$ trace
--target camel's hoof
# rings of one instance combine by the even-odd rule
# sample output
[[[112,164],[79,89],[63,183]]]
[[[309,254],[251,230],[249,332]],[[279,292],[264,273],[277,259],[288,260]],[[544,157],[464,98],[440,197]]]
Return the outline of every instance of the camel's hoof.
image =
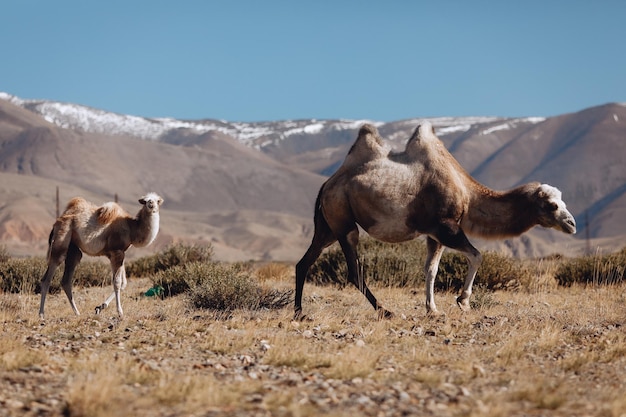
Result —
[[[301,322],[306,320],[307,318],[307,316],[302,313],[302,310],[297,310],[294,314],[293,321]]]
[[[441,322],[445,322],[448,318],[448,316],[442,311],[440,311],[436,309],[426,309],[426,317],[427,317],[436,321]]]
[[[467,312],[471,310],[469,299],[470,298],[462,298],[462,296],[460,296],[456,298],[457,304],[462,311]]]
[[[390,311],[383,308],[379,308],[378,311],[378,318],[379,320],[384,319],[391,319],[395,316],[393,312]]]

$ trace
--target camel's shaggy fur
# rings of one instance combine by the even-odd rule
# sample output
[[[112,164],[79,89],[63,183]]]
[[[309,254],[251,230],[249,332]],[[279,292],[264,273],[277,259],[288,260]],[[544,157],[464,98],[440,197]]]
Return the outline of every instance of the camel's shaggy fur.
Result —
[[[434,282],[443,249],[447,247],[460,251],[468,257],[469,269],[461,295],[457,299],[458,305],[465,310],[469,309],[469,300],[475,275],[481,261],[480,252],[468,241],[466,234],[489,238],[500,238],[519,235],[536,225],[556,229],[569,234],[576,233],[575,218],[569,213],[558,189],[546,184],[529,183],[506,192],[494,191],[479,183],[464,170],[435,135],[433,127],[427,122],[417,128],[407,144],[404,152],[393,154],[372,125],[364,125],[341,167],[322,185],[316,201],[314,218],[315,230],[311,245],[296,267],[295,317],[302,318],[302,291],[308,270],[326,247],[338,240],[346,258],[349,281],[362,291],[374,308],[383,316],[390,316],[390,312],[381,307],[365,283],[357,252],[360,226],[374,238],[387,242],[403,242],[426,234],[428,253],[425,267],[426,283],[426,307],[429,312],[438,312],[434,300]]]
[[[114,290],[104,303],[96,308],[96,314],[108,306],[115,296],[119,316],[123,317],[120,295],[121,290],[125,288],[127,282],[124,264],[125,252],[130,246],[143,247],[152,243],[159,232],[159,209],[164,200],[156,193],[150,193],[138,200],[143,205],[136,217],[132,217],[116,203],[108,202],[99,207],[79,197],[73,198],[68,204],[64,212],[56,221],[49,236],[48,265],[41,283],[41,298],[39,314],[43,320],[45,300],[51,281],[58,266],[65,260],[65,266],[62,282],[62,286],[75,313],[79,314],[72,293],[72,282],[75,269],[82,257],[83,252],[92,256],[106,256],[110,261],[112,270]]]

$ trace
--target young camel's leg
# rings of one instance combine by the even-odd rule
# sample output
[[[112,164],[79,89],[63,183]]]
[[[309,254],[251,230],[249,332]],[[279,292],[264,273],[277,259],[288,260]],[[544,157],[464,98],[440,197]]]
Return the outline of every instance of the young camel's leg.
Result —
[[[443,245],[461,252],[465,254],[469,262],[468,272],[464,282],[464,286],[461,294],[456,300],[459,307],[464,311],[468,311],[470,307],[469,299],[472,292],[472,287],[475,276],[482,260],[482,256],[478,250],[470,243],[465,234],[458,224],[452,220],[441,222],[432,236]],[[434,274],[432,278],[434,282]]]
[[[302,297],[304,284],[309,270],[312,265],[319,257],[324,248],[328,247],[337,240],[323,217],[321,212],[317,211],[315,217],[315,229],[313,238],[311,244],[301,260],[297,263],[296,268],[294,308],[295,309],[294,320],[301,320],[305,317],[302,314]]]
[[[127,284],[127,281],[124,264],[124,251],[116,251],[109,255],[112,271],[113,291],[106,299],[103,304],[100,305],[95,308],[95,313],[98,314],[103,310],[107,308],[111,301],[115,298],[118,313],[121,319],[123,316],[123,312],[121,304],[121,290],[125,288]]]
[[[105,300],[101,305],[95,307],[95,314],[100,314],[101,311],[108,307],[108,306],[115,297],[116,296],[116,292],[115,290],[111,292],[111,293]],[[127,280],[125,270],[125,268],[122,268],[121,275],[122,273],[122,283],[120,288],[122,291],[126,288],[127,284]]]
[[[61,284],[66,294],[72,308],[76,315],[80,315],[75,303],[72,291],[73,277],[75,270],[82,257],[82,253],[78,247],[74,244],[70,242],[65,261],[65,266]]]
[[[370,303],[378,313],[379,318],[389,318],[393,317],[393,313],[383,308],[369,289],[365,281],[361,264],[358,257],[357,248],[359,237],[359,231],[355,224],[353,228],[345,235],[341,235],[338,239],[346,259],[348,271],[348,281],[353,283],[366,297]]]
[[[46,299],[52,279],[59,265],[64,261],[69,249],[71,241],[71,233],[68,228],[58,221],[54,226],[49,236],[49,246],[47,260],[48,265],[41,282],[41,297],[39,313],[40,318],[44,319],[44,308]]]
[[[57,258],[50,258],[48,261],[48,265],[41,282],[41,296],[39,313],[40,319],[44,319],[44,308],[46,297],[50,287],[51,281],[57,269],[61,262],[61,260]]]

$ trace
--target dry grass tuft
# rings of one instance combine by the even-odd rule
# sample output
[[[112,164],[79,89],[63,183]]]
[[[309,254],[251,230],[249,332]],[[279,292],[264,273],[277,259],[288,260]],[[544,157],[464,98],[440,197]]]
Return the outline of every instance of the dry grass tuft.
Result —
[[[293,281],[294,277],[294,266],[286,263],[271,262],[261,266],[256,269],[255,274],[257,278],[260,282],[273,281]]]

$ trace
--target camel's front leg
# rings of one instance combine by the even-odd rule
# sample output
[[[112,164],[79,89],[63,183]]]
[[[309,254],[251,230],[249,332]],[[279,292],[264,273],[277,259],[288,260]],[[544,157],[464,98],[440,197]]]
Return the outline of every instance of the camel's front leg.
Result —
[[[461,252],[467,256],[469,263],[468,273],[466,277],[462,293],[457,299],[457,304],[462,310],[467,311],[470,309],[469,298],[471,294],[473,281],[482,259],[480,252],[470,243],[465,234],[455,220],[448,219],[441,222],[436,229],[433,238],[428,238],[429,258],[431,253],[436,245],[443,245]],[[433,291],[429,287],[429,280],[432,280],[431,286],[437,271],[429,274],[428,266],[429,262],[427,260],[427,291]],[[428,298],[429,294],[427,292],[427,309],[428,307]],[[437,263],[441,256],[441,252],[438,256]],[[434,261],[434,254],[431,261]]]
[[[79,311],[76,306],[72,291],[73,277],[76,268],[82,258],[82,253],[80,250],[75,244],[71,243],[69,246],[66,257],[64,271],[61,283],[72,308],[76,315],[80,315]]]
[[[103,309],[107,308],[111,301],[115,298],[118,313],[121,319],[123,316],[123,312],[121,304],[121,290],[125,288],[127,284],[127,280],[124,265],[124,251],[118,251],[111,255],[110,256],[111,267],[113,276],[113,291],[101,305],[95,308],[95,313],[99,314]]]
[[[470,304],[469,300],[472,292],[472,287],[477,271],[480,266],[482,259],[482,255],[476,249],[472,247],[473,251],[467,252],[466,255],[468,259],[469,264],[468,273],[465,280],[463,289],[461,295],[457,299],[457,303],[460,308],[464,311],[470,311]]]
[[[434,284],[437,273],[440,260],[444,251],[444,247],[438,242],[430,237],[427,237],[427,248],[428,252],[424,269],[426,281],[426,286],[425,290],[426,294],[426,309],[428,314],[439,314],[434,299]]]

